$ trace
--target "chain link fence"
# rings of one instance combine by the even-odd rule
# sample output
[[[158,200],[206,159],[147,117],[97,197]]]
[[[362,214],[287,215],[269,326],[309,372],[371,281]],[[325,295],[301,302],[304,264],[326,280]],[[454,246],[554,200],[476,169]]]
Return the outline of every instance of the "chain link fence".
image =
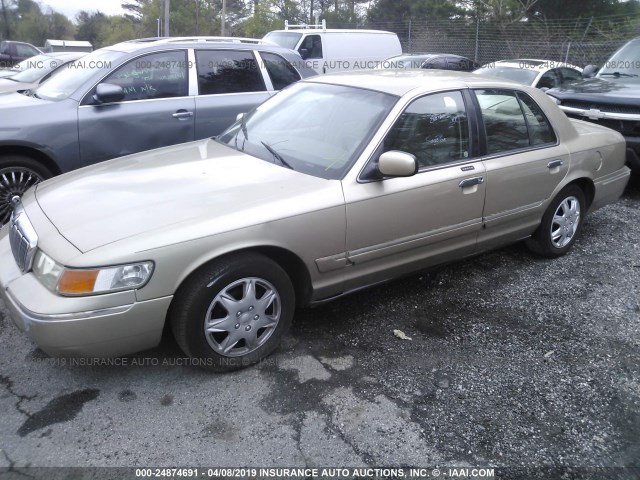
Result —
[[[630,18],[626,16],[610,16],[612,17],[567,19],[553,21],[531,20],[502,25],[489,22],[458,20],[434,21],[379,22],[362,25],[329,25],[333,28],[369,28],[387,30],[397,33],[401,41],[404,52],[449,53],[461,55],[483,64],[504,59],[541,59],[571,63],[582,67],[588,64],[602,65],[614,51],[630,39],[640,35],[640,18]]]

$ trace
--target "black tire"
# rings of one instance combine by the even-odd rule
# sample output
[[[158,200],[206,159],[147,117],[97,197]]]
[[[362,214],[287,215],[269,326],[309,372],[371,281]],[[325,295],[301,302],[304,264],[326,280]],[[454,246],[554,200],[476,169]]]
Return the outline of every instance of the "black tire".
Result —
[[[233,371],[257,363],[275,350],[290,327],[295,309],[295,294],[290,278],[279,265],[265,256],[255,253],[245,253],[226,257],[208,264],[196,271],[181,285],[172,302],[168,318],[175,338],[180,348],[193,360],[192,364],[217,372]],[[229,328],[226,332],[205,333],[205,322],[220,322],[220,328]],[[266,293],[271,289],[277,293],[267,310],[251,301],[268,303]],[[222,350],[227,337],[231,339],[228,345],[235,345],[226,355]],[[254,293],[252,298],[245,289],[253,279]],[[275,326],[262,326],[275,318],[276,312],[280,312]],[[224,302],[235,306],[231,309],[223,306]],[[237,336],[243,336],[237,343],[233,343]],[[255,341],[251,336],[251,332],[256,335]],[[222,298],[223,291],[228,294]],[[237,321],[235,326],[228,325]],[[218,320],[221,315],[225,320]]]
[[[561,190],[551,203],[542,218],[541,224],[531,238],[527,240],[526,245],[530,250],[539,255],[548,258],[556,258],[565,254],[572,246],[580,233],[584,217],[586,213],[586,203],[584,193],[580,187],[570,184]],[[565,228],[553,220],[557,212],[558,213],[564,214],[565,210],[570,213],[565,207],[561,207],[561,205],[571,205],[577,201],[578,209],[577,219],[575,214],[570,214],[567,216],[574,219],[567,224],[566,229],[563,236],[554,238],[552,234],[552,227],[556,227],[555,232]]]
[[[15,196],[22,196],[24,192],[34,185],[53,176],[51,172],[38,161],[30,157],[19,155],[6,155],[0,157],[0,226],[8,222],[12,209],[12,204],[11,199]]]

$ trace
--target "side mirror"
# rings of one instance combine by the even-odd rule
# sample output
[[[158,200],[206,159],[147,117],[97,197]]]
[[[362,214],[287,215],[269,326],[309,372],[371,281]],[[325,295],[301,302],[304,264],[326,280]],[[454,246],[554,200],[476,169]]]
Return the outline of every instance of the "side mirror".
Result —
[[[118,102],[125,98],[125,94],[123,89],[121,86],[107,83],[100,83],[96,88],[96,92],[93,98],[98,103],[109,103]]]
[[[303,48],[302,48],[298,50],[302,59],[305,60],[309,58],[310,53],[309,49]]]
[[[548,87],[541,87],[540,90],[544,92],[546,92],[551,89]]]
[[[239,113],[236,117],[235,121],[240,121],[245,115],[245,113]]]
[[[598,71],[599,70],[597,66],[590,64],[591,65],[587,65],[583,70],[582,75],[585,79],[596,77],[595,76]]]
[[[379,157],[378,166],[378,170],[383,176],[394,177],[409,177],[415,175],[418,170],[418,164],[415,156],[405,152],[393,150],[384,153]]]

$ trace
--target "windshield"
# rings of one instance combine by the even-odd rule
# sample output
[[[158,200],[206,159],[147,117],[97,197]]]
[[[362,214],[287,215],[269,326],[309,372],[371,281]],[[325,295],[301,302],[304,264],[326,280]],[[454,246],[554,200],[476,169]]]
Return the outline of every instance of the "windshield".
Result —
[[[495,77],[508,79],[527,85],[531,85],[537,76],[539,72],[516,67],[509,67],[494,65],[481,67],[472,73],[490,75]]]
[[[86,81],[98,72],[108,73],[111,69],[111,63],[116,60],[125,55],[125,53],[121,52],[106,50],[98,50],[67,65],[35,90],[35,94],[40,98],[48,100],[62,100],[67,98],[72,94]]]
[[[302,35],[303,34],[291,32],[289,33],[283,32],[270,32],[265,35],[264,39],[277,44],[281,46],[289,49],[294,50],[296,46]]]
[[[233,125],[218,138],[221,143],[267,161],[304,173],[327,179],[341,179],[370,140],[375,131],[397,101],[397,97],[387,94],[359,88],[315,83],[297,83],[279,93]]]
[[[597,77],[604,77],[608,79],[619,77],[636,77],[640,76],[640,39],[635,39],[628,43],[614,54],[603,66],[601,70],[598,72]]]
[[[38,55],[22,62],[21,63],[21,71],[11,76],[10,79],[19,82],[30,83],[38,80],[57,67],[62,61],[46,55]]]

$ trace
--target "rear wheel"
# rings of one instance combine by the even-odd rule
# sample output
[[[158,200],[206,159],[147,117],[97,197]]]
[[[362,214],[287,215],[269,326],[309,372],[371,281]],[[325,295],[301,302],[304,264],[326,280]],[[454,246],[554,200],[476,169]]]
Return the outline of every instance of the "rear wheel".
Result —
[[[182,350],[194,360],[194,364],[216,371],[231,371],[256,363],[271,353],[279,344],[291,324],[295,307],[295,294],[290,280],[286,273],[278,264],[260,254],[249,253],[227,257],[212,263],[195,272],[178,290],[171,307],[169,319],[175,338]]]
[[[0,158],[0,225],[7,223],[10,218],[12,210],[12,197],[20,197],[32,186],[52,176],[51,172],[36,160],[29,157],[18,155],[4,156]]]
[[[539,227],[531,238],[527,242],[527,246],[536,253],[547,258],[554,258],[564,255],[572,246],[580,232],[585,212],[585,199],[584,192],[576,185],[568,185],[556,196],[547,209]]]

